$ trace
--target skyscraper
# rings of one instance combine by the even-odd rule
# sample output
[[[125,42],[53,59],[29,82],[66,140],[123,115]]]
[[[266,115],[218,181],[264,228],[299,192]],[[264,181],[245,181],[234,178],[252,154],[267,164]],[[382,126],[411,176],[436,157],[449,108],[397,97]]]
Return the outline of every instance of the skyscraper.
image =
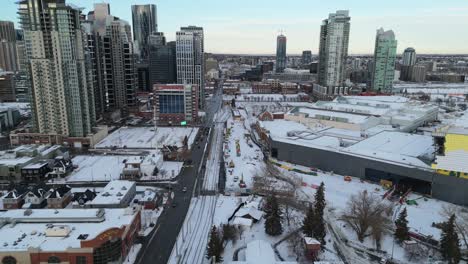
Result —
[[[102,114],[115,111],[120,111],[122,115],[127,115],[136,104],[135,96],[137,84],[137,78],[135,64],[134,48],[132,38],[130,25],[125,21],[113,16],[109,12],[110,9],[106,3],[95,4],[95,10],[88,13],[88,19],[84,25],[90,24],[84,28],[87,33],[88,40],[87,44],[92,51],[91,55],[94,78],[98,83],[95,87],[96,103],[96,108],[99,114]]]
[[[204,107],[205,96],[204,59],[204,36],[202,27],[190,26],[186,27],[181,27],[181,30],[176,33],[176,56],[177,78],[177,82],[180,84],[194,84],[198,85],[199,99],[199,106],[202,110]]]
[[[320,33],[319,58],[319,63],[318,80],[320,85],[328,87],[334,87],[343,85],[345,78],[345,64],[348,53],[348,49],[350,26],[350,22],[349,11],[345,10],[339,10],[335,13],[330,13],[328,19],[323,20]]]
[[[305,50],[302,52],[301,63],[304,65],[308,64],[312,62],[312,52],[309,50]]]
[[[414,78],[412,78],[413,72],[413,67],[415,66],[417,59],[415,49],[411,47],[409,47],[404,50],[402,58],[402,64],[400,68],[400,80],[405,81],[410,81]]]
[[[7,71],[15,72],[19,70],[17,51],[16,42],[16,34],[13,22],[9,21],[0,21],[0,69]]]
[[[172,41],[173,42],[166,43],[164,35],[159,31],[157,35],[153,34],[153,39],[150,35],[149,62],[149,72],[151,88],[155,84],[168,84],[177,82],[176,73],[176,43]]]
[[[392,92],[392,87],[395,71],[395,59],[396,55],[397,43],[393,30],[384,31],[384,29],[380,27],[377,31],[374,54],[374,67],[372,77],[372,90],[390,93]]]
[[[416,58],[417,60],[416,53],[416,52],[414,48],[410,47],[404,50],[403,57],[403,62],[402,64],[406,66],[412,66],[416,64]]]
[[[287,40],[285,35],[281,34],[277,37],[276,60],[276,72],[279,73],[284,72],[284,70],[286,67],[286,44]]]
[[[32,83],[32,105],[36,127],[39,133],[55,133],[75,137],[81,137],[91,133],[91,128],[95,121],[95,117],[92,105],[94,100],[93,95],[93,87],[89,86],[85,64],[85,58],[80,20],[81,11],[77,8],[66,4],[64,0],[22,0],[18,2],[20,23],[24,31],[26,56],[29,63],[29,72]]]
[[[158,31],[157,26],[157,16],[156,5],[152,4],[145,5],[132,5],[132,18],[134,39],[135,43],[139,50],[141,58],[147,59],[148,53],[148,39],[151,34]]]

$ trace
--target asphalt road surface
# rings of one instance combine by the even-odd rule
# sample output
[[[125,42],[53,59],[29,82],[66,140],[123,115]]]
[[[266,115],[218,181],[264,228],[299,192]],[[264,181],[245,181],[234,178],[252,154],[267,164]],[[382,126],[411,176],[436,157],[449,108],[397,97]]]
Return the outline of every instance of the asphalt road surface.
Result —
[[[181,171],[178,178],[178,184],[173,188],[174,198],[160,216],[157,223],[156,228],[144,242],[136,264],[166,264],[171,254],[171,252],[188,211],[194,188],[198,177],[198,170],[204,154],[204,147],[208,138],[202,126],[196,140],[198,144],[193,145],[191,154],[192,164],[188,166],[184,166]],[[222,91],[220,88],[215,90],[215,94],[207,104],[206,117],[204,127],[212,127],[213,123],[213,114],[220,109],[222,101]],[[184,187],[188,188],[186,192],[181,191]],[[220,82],[218,87],[222,86],[222,82]],[[177,206],[173,207],[174,203]]]

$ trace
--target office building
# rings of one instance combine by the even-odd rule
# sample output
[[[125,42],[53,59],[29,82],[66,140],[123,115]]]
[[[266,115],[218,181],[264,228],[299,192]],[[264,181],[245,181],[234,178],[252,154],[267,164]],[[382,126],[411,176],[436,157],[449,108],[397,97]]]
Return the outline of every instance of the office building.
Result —
[[[416,52],[414,48],[409,47],[404,50],[402,61],[402,65],[408,66],[412,66],[416,64],[417,59],[416,54]]]
[[[395,72],[395,63],[397,44],[393,30],[384,31],[381,27],[377,32],[375,45],[374,56],[374,64],[372,78],[372,90],[381,92],[390,93],[392,92],[392,86],[394,78]]]
[[[16,34],[13,22],[9,21],[0,21],[0,69],[7,71],[15,72],[19,70],[18,59],[16,45]]]
[[[204,56],[204,35],[202,27],[192,26],[181,27],[181,30],[176,33],[176,51],[177,83],[184,84],[193,84],[198,86],[198,94],[199,106],[202,110],[204,108],[205,94],[205,82],[204,71],[205,67]]]
[[[82,137],[91,133],[95,118],[95,114],[92,107],[94,103],[93,90],[89,85],[85,62],[85,58],[80,20],[81,10],[60,0],[51,1],[29,0],[18,1],[19,7],[19,18],[25,37],[25,53],[29,62],[29,72],[32,83],[32,100],[34,120],[37,131],[44,134],[51,133],[74,137]],[[49,19],[42,19],[45,15]]]
[[[335,13],[330,13],[328,19],[323,20],[320,33],[319,58],[319,64],[318,81],[321,86],[330,87],[342,86],[346,78],[345,67],[346,60],[348,53],[348,49],[350,26],[350,22],[349,11],[345,10],[340,10]]]
[[[148,48],[149,50],[148,42],[148,38],[153,32],[157,32],[157,20],[156,5],[152,4],[148,4],[144,5],[132,5],[132,13],[133,35],[135,44],[140,53],[140,58],[146,59],[148,55]]]
[[[153,88],[155,108],[155,120],[157,124],[176,125],[183,125],[196,122],[198,118],[198,88],[196,85],[186,84],[156,84]]]
[[[302,52],[302,54],[301,61],[303,65],[310,64],[312,61],[312,52],[310,50],[306,50]]]
[[[277,36],[276,58],[276,72],[279,73],[284,72],[284,70],[286,67],[286,44],[287,40],[286,36],[282,35]]]
[[[150,87],[153,87],[154,84],[164,84],[175,83],[177,82],[176,73],[176,44],[174,41],[166,43],[161,41],[162,42],[156,42],[164,45],[150,45],[149,54],[149,77]]]

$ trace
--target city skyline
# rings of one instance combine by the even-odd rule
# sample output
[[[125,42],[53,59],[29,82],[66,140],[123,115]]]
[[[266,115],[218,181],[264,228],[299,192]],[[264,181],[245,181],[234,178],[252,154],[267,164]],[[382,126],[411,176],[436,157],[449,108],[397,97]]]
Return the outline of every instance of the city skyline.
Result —
[[[165,32],[169,42],[175,39],[175,33],[180,27],[193,24],[205,27],[206,51],[214,53],[249,54],[275,54],[275,40],[280,29],[288,36],[288,54],[300,55],[303,50],[312,50],[312,54],[317,54],[321,20],[336,9],[350,10],[351,24],[349,54],[373,54],[375,30],[381,27],[392,28],[399,37],[399,49],[396,54],[401,54],[405,47],[415,47],[420,54],[432,53],[451,54],[461,54],[468,53],[468,47],[462,44],[468,41],[468,35],[458,33],[468,26],[468,18],[465,14],[468,9],[468,3],[460,0],[453,0],[420,5],[421,1],[408,2],[399,0],[388,3],[376,3],[366,0],[351,3],[341,0],[331,1],[325,4],[314,1],[297,0],[293,5],[284,5],[279,1],[270,1],[246,2],[243,6],[243,0],[234,3],[226,2],[204,1],[193,6],[188,0],[171,1],[164,0],[158,1],[134,0],[125,2],[115,1],[104,1],[111,4],[111,12],[122,19],[131,23],[131,4],[157,4],[159,31]],[[0,12],[0,19],[14,21],[17,28],[17,6],[14,0],[7,0]],[[86,1],[72,0],[67,2],[86,8],[82,12],[86,14],[93,9],[93,4],[103,2],[95,0]],[[283,20],[274,19],[270,17],[282,17]],[[229,10],[229,16],[225,16],[227,10]],[[190,6],[189,10],[183,6]]]

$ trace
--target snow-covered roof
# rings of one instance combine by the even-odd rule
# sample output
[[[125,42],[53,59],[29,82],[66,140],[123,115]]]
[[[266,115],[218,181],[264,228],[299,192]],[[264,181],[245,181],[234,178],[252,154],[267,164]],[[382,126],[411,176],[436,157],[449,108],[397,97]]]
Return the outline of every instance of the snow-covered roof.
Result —
[[[247,207],[244,206],[239,209],[235,215],[235,216],[240,217],[250,216],[254,219],[258,221],[262,217],[263,213],[263,212],[251,206],[247,206]]]
[[[425,157],[430,157],[435,152],[435,148],[433,144],[433,136],[412,134],[392,131],[384,131],[374,136],[370,137],[344,149],[344,151],[384,160],[392,161],[417,166],[429,168],[427,164],[423,162],[420,158]]]
[[[39,169],[43,167],[44,166],[48,165],[48,162],[44,161],[38,161],[38,162],[30,164],[27,165],[22,168],[25,169]]]
[[[293,121],[281,120],[276,120],[272,121],[259,121],[260,125],[270,132],[270,136],[273,140],[286,143],[346,153],[356,155],[392,162],[402,163],[408,165],[426,168],[431,168],[428,164],[424,163],[420,158],[427,158],[431,159],[435,150],[432,137],[428,135],[422,135],[412,134],[394,131],[387,131],[388,127],[383,126],[368,133],[369,137],[361,137],[361,132],[335,128],[323,127],[310,128],[302,124]]]
[[[18,223],[46,223],[55,222],[59,221],[63,223],[70,222],[100,222],[104,221],[103,211],[99,209],[28,209],[24,210],[20,209],[14,210],[9,210],[0,215],[0,220],[9,222],[14,221]]]
[[[26,223],[6,224],[0,228],[0,252],[5,251],[24,251],[30,248],[38,248],[43,251],[64,251],[70,248],[81,248],[81,241],[94,239],[101,233],[111,228],[120,228],[123,226],[131,224],[136,215],[136,211],[125,209],[105,209],[103,220],[98,223],[86,222],[77,223],[72,221],[53,224],[45,222],[39,223]],[[67,215],[73,214],[77,218],[88,213],[95,214],[96,209],[58,209],[59,214],[63,214],[59,211],[66,210]],[[50,231],[57,228],[66,229],[64,236],[46,236]],[[49,212],[51,221],[56,214],[50,212],[46,209],[33,210],[32,216],[39,214],[46,216],[40,211]],[[22,213],[26,210],[12,210],[8,212],[16,212]],[[4,213],[0,217],[4,217]]]
[[[345,120],[346,120],[347,123],[360,124],[367,122],[370,117],[366,115],[361,115],[348,113],[338,112],[329,111],[316,109],[305,107],[298,107],[294,109],[289,113],[302,113],[306,114],[311,118],[321,119],[319,117],[324,116],[338,118]]]
[[[235,217],[233,221],[234,226],[235,225],[239,225],[244,226],[251,227],[253,223],[253,220],[251,219],[249,219],[241,217]]]
[[[95,205],[112,204],[120,204],[122,198],[127,196],[128,192],[132,189],[135,189],[136,183],[137,182],[122,180],[115,180],[109,182],[99,194],[91,201],[87,204]]]
[[[304,237],[304,241],[305,243],[310,245],[311,244],[320,244],[320,243],[317,239],[310,237]]]
[[[455,150],[444,154],[446,155],[442,156],[437,156],[435,164],[435,168],[443,170],[461,172],[468,173],[468,152],[464,150]]]
[[[164,145],[173,145],[182,146],[183,139],[186,135],[189,140],[189,145],[191,145],[198,131],[198,128],[190,127],[158,127],[155,131],[154,127],[122,127],[106,137],[95,146],[97,148],[110,148],[115,146],[119,148],[137,148],[145,149],[162,147]]]

